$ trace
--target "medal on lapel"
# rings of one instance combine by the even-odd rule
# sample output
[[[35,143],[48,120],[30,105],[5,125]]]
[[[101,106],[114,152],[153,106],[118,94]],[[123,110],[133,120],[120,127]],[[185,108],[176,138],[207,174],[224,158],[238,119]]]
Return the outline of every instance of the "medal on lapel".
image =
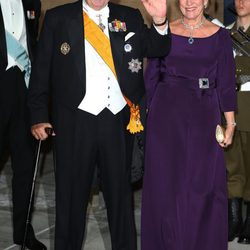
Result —
[[[109,24],[109,30],[112,32],[125,32],[127,31],[126,24],[125,22],[120,22],[122,21],[116,19],[110,23]]]
[[[62,44],[60,48],[61,52],[63,55],[67,55],[70,51],[70,49],[71,49],[69,44],[66,42],[62,43]]]
[[[124,51],[127,52],[131,52],[132,50],[132,46],[129,44],[125,44],[124,47]]]
[[[142,67],[142,62],[139,61],[139,59],[133,59],[127,64],[129,64],[129,68],[127,69],[131,70],[132,73],[138,73],[140,69],[141,71]]]

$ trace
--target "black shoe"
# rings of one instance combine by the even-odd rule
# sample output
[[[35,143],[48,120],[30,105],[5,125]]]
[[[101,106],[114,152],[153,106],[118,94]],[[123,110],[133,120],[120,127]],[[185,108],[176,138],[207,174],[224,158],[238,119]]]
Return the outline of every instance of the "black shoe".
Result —
[[[31,224],[28,225],[27,235],[26,239],[25,244],[26,249],[33,250],[47,250],[47,247],[42,243],[36,239],[35,234],[33,228]],[[14,240],[14,243],[21,246],[22,247],[23,242],[20,241],[16,242]]]
[[[239,236],[238,243],[245,244],[250,244],[250,202],[247,202],[247,213],[243,228],[242,229],[242,230]]]
[[[242,200],[243,199],[239,198],[228,199],[228,227],[229,225],[228,232],[228,241],[233,241],[239,234],[241,230],[242,226]]]
[[[26,249],[33,250],[47,250],[46,246],[35,238],[31,239],[26,240],[26,245],[25,243]]]

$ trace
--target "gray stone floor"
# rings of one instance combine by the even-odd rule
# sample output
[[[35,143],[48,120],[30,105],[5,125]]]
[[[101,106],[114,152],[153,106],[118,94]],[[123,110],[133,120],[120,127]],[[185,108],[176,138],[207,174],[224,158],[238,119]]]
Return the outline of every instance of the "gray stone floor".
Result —
[[[55,217],[54,210],[55,206],[54,197],[54,185],[53,162],[52,155],[48,153],[44,159],[42,154],[41,162],[44,162],[42,170],[39,171],[36,188],[35,211],[33,217],[33,225],[36,232],[37,236],[43,243],[47,245],[48,250],[53,250],[54,225]],[[84,242],[84,250],[110,250],[111,248],[106,215],[106,211],[103,207],[103,202],[98,195],[94,195],[90,204],[88,212],[88,216],[87,233]],[[11,173],[10,162],[8,161],[5,166],[0,175],[0,250],[18,250],[19,248],[12,243],[11,209],[11,193],[10,189],[11,181]],[[138,249],[140,249],[140,209],[141,191],[139,190],[135,192],[135,214],[138,236]],[[250,250],[250,246],[237,244],[236,241],[230,243],[228,250]]]

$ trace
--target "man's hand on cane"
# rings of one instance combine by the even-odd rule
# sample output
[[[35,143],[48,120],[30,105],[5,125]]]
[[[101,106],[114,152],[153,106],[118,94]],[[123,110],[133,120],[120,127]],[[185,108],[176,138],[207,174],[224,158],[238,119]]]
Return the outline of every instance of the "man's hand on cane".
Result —
[[[50,134],[50,132],[48,131],[54,131],[52,129],[52,125],[49,123],[40,123],[33,125],[31,128],[31,132],[34,137],[38,140],[46,140]],[[55,133],[53,132],[51,134],[53,136],[55,136]]]

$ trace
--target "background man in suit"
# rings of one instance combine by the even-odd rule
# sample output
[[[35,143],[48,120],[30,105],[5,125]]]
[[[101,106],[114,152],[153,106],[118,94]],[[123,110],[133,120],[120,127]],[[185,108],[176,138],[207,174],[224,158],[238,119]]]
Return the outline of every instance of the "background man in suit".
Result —
[[[13,174],[12,186],[13,204],[13,211],[14,243],[21,245],[24,237],[25,226],[34,167],[34,142],[30,134],[28,112],[26,104],[26,99],[29,82],[29,77],[31,66],[30,62],[33,59],[32,54],[36,41],[38,30],[38,21],[40,14],[41,5],[40,0],[0,0],[1,7],[0,8],[0,156],[2,156],[6,140],[9,142]],[[47,249],[42,243],[36,240],[32,226],[29,224],[26,244],[29,249]]]
[[[161,56],[168,53],[169,47],[169,39],[167,35],[166,14],[166,0],[142,1],[148,12],[152,16],[158,31],[153,27],[147,30],[139,11],[123,6],[110,3],[106,0],[82,0],[75,3],[58,7],[47,12],[38,45],[37,55],[31,78],[31,86],[29,94],[29,105],[31,112],[32,133],[36,139],[46,139],[47,135],[44,131],[46,127],[53,127],[55,133],[56,165],[56,217],[55,250],[80,250],[84,236],[86,211],[96,161],[100,167],[101,184],[106,204],[111,235],[112,249],[117,250],[136,250],[136,235],[133,216],[130,181],[131,161],[133,136],[126,129],[129,119],[129,109],[126,105],[125,95],[133,103],[137,104],[144,92],[142,62],[144,56]],[[48,101],[51,96],[52,106],[52,123],[49,122]]]
[[[239,236],[238,243],[243,243],[250,244],[250,114],[249,110],[250,104],[250,0],[235,0],[235,9],[237,13],[237,17],[236,22],[231,25],[231,36],[234,43],[239,45],[239,47],[235,46],[236,75],[237,89],[238,110],[236,114],[236,119],[237,125],[232,146],[227,149],[225,153],[228,173],[229,212],[229,241],[231,241],[237,236]],[[247,203],[247,213],[244,225],[242,229],[242,199]]]

